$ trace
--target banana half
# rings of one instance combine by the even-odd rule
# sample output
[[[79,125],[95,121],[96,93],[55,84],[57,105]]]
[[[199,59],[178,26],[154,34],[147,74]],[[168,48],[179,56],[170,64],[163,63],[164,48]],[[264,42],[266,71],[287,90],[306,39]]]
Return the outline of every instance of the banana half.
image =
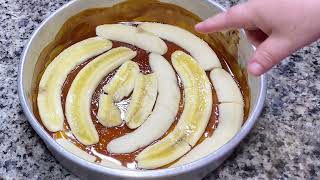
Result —
[[[124,169],[129,170],[129,169],[117,163],[110,160],[104,159],[99,162],[95,162],[97,158],[94,156],[89,154],[81,149],[71,142],[66,139],[60,138],[61,139],[56,139],[56,142],[61,146],[67,151],[82,159],[92,163],[96,163],[102,166],[115,169]]]
[[[152,110],[156,100],[157,96],[157,78],[155,74],[152,74],[144,75],[140,73],[137,77],[135,83],[135,87],[132,95],[132,99],[128,108],[128,110],[126,114],[125,119],[127,125],[130,129],[134,129],[138,127],[142,124],[143,124],[150,114]]]
[[[157,23],[144,22],[137,27],[144,31],[148,32],[168,41],[170,41],[178,45],[187,51],[197,60],[201,67],[205,70],[212,70],[210,69],[221,67],[220,62],[216,54],[210,47],[207,43],[195,35],[188,31],[178,27],[172,25]]]
[[[91,118],[90,111],[91,99],[95,89],[104,77],[118,67],[123,63],[135,57],[137,53],[128,48],[123,47],[119,47],[111,50],[101,55],[93,60],[88,64],[81,70],[73,81],[67,96],[66,103],[66,116],[67,120],[72,132],[75,136],[82,144],[87,145],[91,145],[96,143],[99,141],[99,137]]]
[[[116,102],[120,101],[131,93],[134,87],[135,80],[140,71],[139,68],[138,64],[132,61],[128,61],[123,64],[109,83],[104,86],[103,89],[108,95],[111,95]]]
[[[221,103],[238,103],[243,105],[244,103],[242,94],[239,87],[232,77],[228,72],[223,69],[218,68],[213,70],[210,73],[210,78],[215,89],[217,94],[218,100]]]
[[[174,167],[190,163],[200,159],[208,155],[217,150],[225,144],[234,137],[241,128],[243,121],[243,105],[236,103],[223,103],[219,105],[219,123],[217,129],[215,129],[214,134],[210,137],[206,138],[203,142],[195,147],[188,153],[177,162],[171,166]]]
[[[118,108],[114,103],[111,96],[109,95],[101,94],[100,96],[99,103],[99,107],[97,115],[98,119],[98,120],[103,126],[108,127],[112,127],[117,126],[122,124],[121,114],[119,109]]]
[[[210,82],[205,72],[192,57],[181,51],[177,51],[172,54],[172,63],[175,69],[183,81],[185,97],[185,102],[184,109],[178,123],[173,131],[167,136],[158,142],[144,149],[136,158],[138,165],[138,167],[146,169],[153,169],[161,167],[170,163],[176,160],[188,152],[196,143],[204,132],[210,117],[212,109],[212,94]]]
[[[216,128],[212,137],[207,138],[200,144],[194,148],[177,162],[173,166],[177,166],[193,162],[206,156],[215,151],[221,147],[234,137],[239,130],[240,130],[243,123],[244,111],[244,106],[243,97],[241,93],[240,89],[237,84],[232,77],[228,72],[222,69],[218,69],[211,70],[210,78],[215,89],[220,103],[219,107],[219,123],[217,129]]]
[[[133,26],[121,24],[104,24],[106,25],[101,25],[96,28],[96,34],[99,36],[110,40],[123,42],[134,45],[149,52],[152,52],[160,54],[165,54],[167,51],[167,46],[164,41],[160,39],[160,38],[149,33],[146,33]]]
[[[148,169],[155,169],[161,167],[170,163],[174,161],[185,154],[186,153],[191,150],[192,147],[186,142],[181,139],[181,134],[176,134],[173,132],[155,144],[148,147],[141,152],[136,158],[137,163],[139,168]]]
[[[93,37],[82,41],[73,45],[66,49],[55,58],[49,65],[46,69],[43,75],[39,84],[39,91],[37,101],[40,116],[42,121],[44,125],[49,131],[54,132],[59,131],[63,129],[64,117],[63,111],[61,103],[61,98],[62,88],[65,81],[68,75],[75,67],[83,62],[108,50],[112,47],[111,41],[105,40],[97,37]]]
[[[102,159],[101,162],[97,163],[98,164],[105,167],[110,168],[124,170],[132,170],[130,169],[125,167],[119,164],[112,161],[106,160],[107,159]],[[133,169],[132,171],[134,171]]]
[[[61,139],[56,139],[56,142],[64,148],[64,149],[78,157],[85,160],[89,162],[95,162],[96,158],[95,156],[91,155],[84,151],[68,140],[67,139],[59,138]]]
[[[108,144],[107,148],[109,152],[114,153],[130,153],[142,147],[144,147],[150,144],[161,137],[170,127],[173,122],[178,111],[180,99],[180,93],[175,73],[172,67],[165,58],[157,54],[151,53],[149,56],[149,63],[153,72],[154,72],[157,78],[158,88],[158,97],[154,108],[152,112],[145,122],[137,129],[131,133],[125,135],[119,138],[113,140]]]

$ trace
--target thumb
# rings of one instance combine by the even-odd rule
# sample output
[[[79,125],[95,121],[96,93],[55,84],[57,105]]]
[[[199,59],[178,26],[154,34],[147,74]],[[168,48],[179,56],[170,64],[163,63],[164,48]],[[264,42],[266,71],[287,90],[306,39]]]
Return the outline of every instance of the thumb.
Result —
[[[294,52],[294,48],[289,44],[291,44],[289,41],[282,38],[278,38],[271,35],[270,37],[266,39],[263,43],[259,45],[256,51],[251,58],[249,62],[248,69],[249,73],[250,73],[256,76],[259,76],[265,73],[282,60]]]

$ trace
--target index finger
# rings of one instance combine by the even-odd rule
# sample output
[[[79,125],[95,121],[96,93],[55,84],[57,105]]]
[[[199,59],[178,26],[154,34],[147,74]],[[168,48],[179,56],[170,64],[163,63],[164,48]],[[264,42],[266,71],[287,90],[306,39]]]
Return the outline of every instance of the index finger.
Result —
[[[244,3],[233,7],[226,11],[210,18],[200,23],[195,26],[196,31],[204,33],[216,32],[233,28],[239,28],[254,29],[255,25],[253,24],[252,17],[250,12],[250,8],[248,5],[248,3]]]

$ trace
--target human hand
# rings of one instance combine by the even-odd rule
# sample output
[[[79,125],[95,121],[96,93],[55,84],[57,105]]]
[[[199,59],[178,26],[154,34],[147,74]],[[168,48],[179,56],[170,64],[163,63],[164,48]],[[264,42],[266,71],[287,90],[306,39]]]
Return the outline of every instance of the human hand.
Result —
[[[283,59],[304,46],[320,38],[320,0],[249,0],[248,2],[233,7],[226,12],[219,14],[204,21],[196,25],[195,29],[199,32],[206,33],[215,32],[232,28],[244,28],[249,39],[257,48],[255,52],[249,61],[248,70],[251,74],[258,76],[266,72]]]

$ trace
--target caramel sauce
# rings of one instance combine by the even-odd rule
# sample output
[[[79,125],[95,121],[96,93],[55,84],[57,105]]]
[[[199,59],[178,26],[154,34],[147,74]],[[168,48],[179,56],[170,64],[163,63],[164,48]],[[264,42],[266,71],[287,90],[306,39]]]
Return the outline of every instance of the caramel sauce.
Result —
[[[221,34],[217,33],[208,35],[199,34],[195,32],[193,28],[195,24],[201,21],[201,19],[187,10],[172,4],[161,3],[155,0],[129,0],[108,8],[90,9],[83,11],[67,20],[53,41],[46,47],[43,50],[39,57],[34,74],[32,99],[33,101],[33,110],[36,117],[42,125],[39,114],[37,104],[38,85],[45,69],[54,58],[66,48],[82,40],[95,36],[95,27],[102,24],[111,23],[147,21],[158,22],[175,25],[188,30],[205,40],[217,54],[224,69],[230,73],[238,84],[244,97],[245,106],[244,117],[244,121],[248,117],[250,106],[250,94],[245,71],[242,70],[237,63],[236,56],[230,52],[223,41],[223,39],[229,40]],[[97,157],[97,161],[107,157],[119,162],[123,165],[130,168],[137,168],[135,158],[144,148],[139,149],[133,153],[123,154],[112,154],[108,152],[106,146],[110,141],[133,131],[127,127],[124,123],[118,127],[106,128],[99,123],[97,117],[99,95],[103,92],[102,87],[109,82],[116,72],[116,70],[109,74],[100,82],[93,95],[91,102],[91,117],[99,135],[99,143],[89,146],[85,146],[78,142],[71,132],[66,119],[64,125],[64,131],[53,133],[46,129],[49,134],[54,138],[66,138],[88,153]],[[147,52],[134,46],[120,42],[113,42],[113,48],[123,46],[130,48],[137,51],[137,55],[133,60],[139,65],[141,73],[148,74],[152,72],[149,65]],[[206,137],[210,137],[213,133],[218,124],[218,119],[219,113],[217,96],[212,86],[213,102],[213,107],[211,116],[207,127],[204,133],[198,142],[201,143]],[[65,109],[65,102],[67,94],[72,82],[80,70],[87,64],[95,58],[93,58],[84,62],[75,68],[68,76],[62,89],[61,99],[63,109]],[[174,129],[183,110],[184,102],[183,85],[178,75],[177,76],[181,97],[179,109],[174,122],[166,133],[160,139],[164,137]],[[164,56],[171,64],[171,54],[177,50],[181,50],[187,53],[185,50],[173,43],[165,41],[168,47],[168,51]],[[121,109],[123,115],[126,111],[131,99],[129,96],[116,105]],[[135,23],[128,23],[134,26]],[[207,74],[209,78],[209,72]]]

